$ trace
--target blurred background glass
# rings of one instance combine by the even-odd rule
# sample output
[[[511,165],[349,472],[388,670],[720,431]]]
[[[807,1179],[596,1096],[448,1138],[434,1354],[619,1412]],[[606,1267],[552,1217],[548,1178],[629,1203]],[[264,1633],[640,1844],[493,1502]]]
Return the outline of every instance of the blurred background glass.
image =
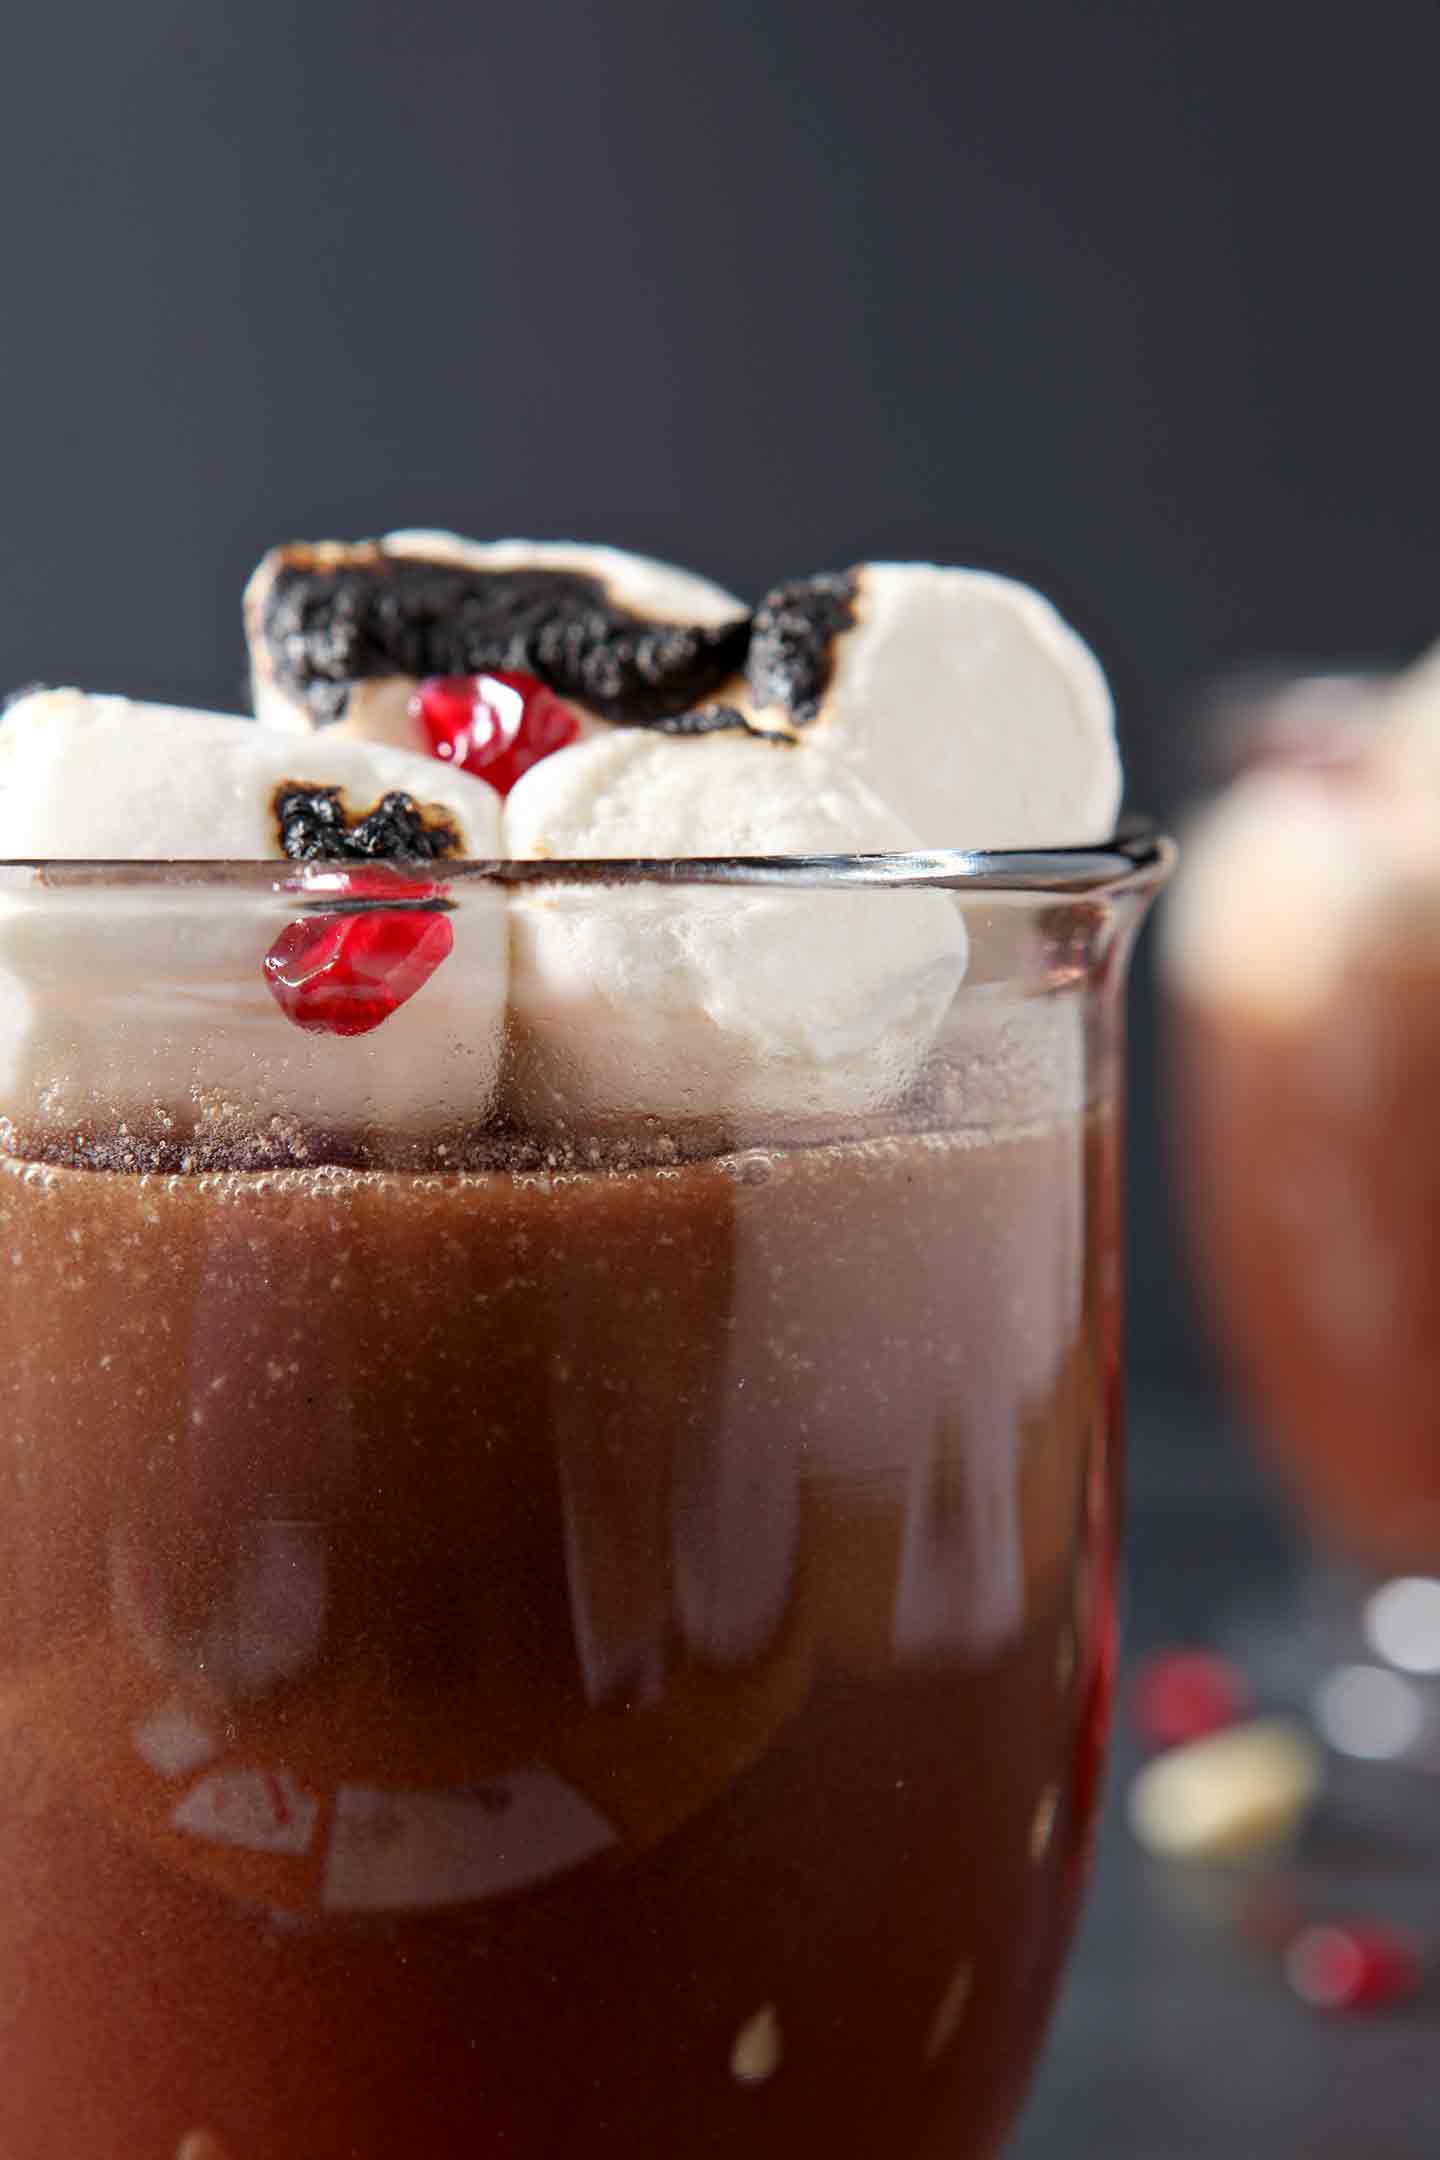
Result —
[[[784,575],[876,556],[935,556],[1016,571],[1049,589],[1099,650],[1117,688],[1131,803],[1165,819],[1204,785],[1196,692],[1239,666],[1395,665],[1440,634],[1433,481],[1440,17],[1427,0],[1288,0],[1188,9],[1026,0],[983,11],[840,1],[543,1],[521,8],[349,0],[133,0],[121,10],[63,2],[8,25],[0,255],[0,684],[62,680],[226,707],[244,695],[238,591],[261,549],[282,535],[359,534],[408,523],[602,538],[684,560],[751,595]],[[1144,1879],[1114,1830],[1064,2015],[1016,2151],[1031,2160],[1089,2150],[1153,2160],[1264,2152],[1420,2160],[1434,2145],[1410,2098],[1433,2082],[1434,2017],[1321,2035]],[[1141,971],[1132,1140],[1133,1645],[1203,1636],[1239,1594],[1284,1580],[1294,1553],[1234,1431],[1180,1253],[1153,996]]]
[[[1167,922],[1170,1060],[1186,1217],[1213,1327],[1267,1457],[1313,1535],[1315,1558],[1292,1600],[1228,1624],[1253,1685],[1308,1713],[1333,1748],[1360,1759],[1440,1769],[1440,1450],[1440,1128],[1434,1115],[1440,1078],[1440,685],[1433,661],[1403,675],[1240,676],[1218,687],[1201,719],[1228,778],[1190,827],[1187,869]]]

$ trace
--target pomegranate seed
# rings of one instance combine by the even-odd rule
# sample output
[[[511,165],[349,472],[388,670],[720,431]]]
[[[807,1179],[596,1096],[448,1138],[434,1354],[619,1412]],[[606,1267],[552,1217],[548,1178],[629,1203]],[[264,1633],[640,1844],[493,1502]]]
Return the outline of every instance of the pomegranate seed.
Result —
[[[1204,1651],[1179,1651],[1160,1654],[1143,1665],[1134,1683],[1131,1702],[1133,1723],[1141,1736],[1155,1747],[1173,1747],[1201,1738],[1237,1723],[1247,1713],[1248,1693],[1241,1675],[1222,1658]]]
[[[319,913],[290,923],[265,955],[264,968],[269,988],[288,1020],[307,1031],[353,1037],[373,1031],[421,989],[453,948],[453,930],[446,914],[416,909],[386,908],[354,913]],[[396,897],[429,897],[439,888],[388,881],[367,871],[343,873],[346,893],[364,898],[377,884]]]
[[[505,796],[527,769],[578,738],[579,722],[563,701],[535,678],[518,672],[488,671],[470,676],[430,678],[421,683],[411,702],[411,716],[423,727],[434,755],[486,780]]]
[[[1284,1960],[1286,1975],[1294,1992],[1311,2007],[1340,2012],[1352,2012],[1381,2007],[1407,1999],[1418,1990],[1422,1977],[1420,1956],[1409,1938],[1374,1922],[1319,1924],[1304,1928],[1289,1945]]]

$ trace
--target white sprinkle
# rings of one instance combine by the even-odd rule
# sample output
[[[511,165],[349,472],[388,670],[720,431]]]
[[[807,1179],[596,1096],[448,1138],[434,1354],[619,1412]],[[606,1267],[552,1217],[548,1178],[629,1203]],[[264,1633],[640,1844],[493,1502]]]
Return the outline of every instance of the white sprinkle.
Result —
[[[227,2152],[218,2139],[208,2130],[201,2129],[188,2132],[181,2140],[176,2153],[176,2160],[228,2160]]]
[[[783,2052],[781,2029],[775,2007],[767,2004],[742,2026],[732,2047],[730,2059],[731,2074],[742,2084],[757,2085],[769,2079],[780,2066]]]
[[[1365,1628],[1373,1648],[1392,1665],[1403,1671],[1423,1675],[1440,1672],[1440,1581],[1425,1577],[1408,1577],[1389,1581],[1370,1597],[1365,1610]]]
[[[1422,1693],[1409,1681],[1379,1665],[1349,1664],[1331,1669],[1315,1687],[1313,1702],[1315,1717],[1325,1738],[1340,1752],[1365,1760],[1396,1760],[1410,1752],[1422,1738],[1427,1718]]]

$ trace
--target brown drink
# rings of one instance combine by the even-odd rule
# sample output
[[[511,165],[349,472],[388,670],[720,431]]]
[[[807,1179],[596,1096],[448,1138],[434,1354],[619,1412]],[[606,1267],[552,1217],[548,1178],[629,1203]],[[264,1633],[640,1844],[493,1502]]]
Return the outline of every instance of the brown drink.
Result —
[[[729,1149],[645,1121],[566,1145],[495,1121],[406,1169],[322,1160],[366,1151],[287,1126],[252,1143],[320,1162],[231,1171],[191,1139],[15,1128],[0,1171],[3,1687],[0,1691],[0,1997],[12,2067],[0,2090],[5,2159],[392,2160],[449,2153],[990,2154],[998,2147],[1038,2041],[1080,1886],[1103,1748],[1111,1654],[1118,1333],[1112,986],[1132,907],[1049,899],[971,922],[979,960],[906,1101],[842,1138],[749,1128]]]

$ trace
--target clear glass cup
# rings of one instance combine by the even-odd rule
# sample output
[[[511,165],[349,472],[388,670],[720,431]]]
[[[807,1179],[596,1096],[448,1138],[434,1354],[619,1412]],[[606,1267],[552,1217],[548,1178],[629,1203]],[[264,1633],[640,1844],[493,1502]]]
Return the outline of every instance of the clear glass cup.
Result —
[[[655,864],[0,866],[0,1597],[6,1665],[0,1680],[0,2149],[8,2160],[427,2160],[480,2147],[513,2155],[992,2155],[1014,2113],[1040,2037],[1084,1876],[1105,1737],[1113,1645],[1120,1360],[1118,1155],[1125,958],[1169,850],[1139,829],[1096,852]],[[347,941],[361,1033],[317,1032],[309,961]],[[362,1013],[366,957],[421,949],[439,962],[389,1018]],[[700,1020],[674,984],[703,959],[710,1000]]]
[[[1358,1759],[1440,1766],[1440,1223],[1440,804],[1415,760],[1415,741],[1395,738],[1385,677],[1339,674],[1256,680],[1224,694],[1240,771],[1196,826],[1193,856],[1178,881],[1165,941],[1185,1196],[1199,1272],[1219,1342],[1268,1461],[1295,1503],[1311,1542],[1296,1592],[1280,1609],[1254,1608],[1232,1631],[1265,1688],[1303,1703],[1333,1747]]]

